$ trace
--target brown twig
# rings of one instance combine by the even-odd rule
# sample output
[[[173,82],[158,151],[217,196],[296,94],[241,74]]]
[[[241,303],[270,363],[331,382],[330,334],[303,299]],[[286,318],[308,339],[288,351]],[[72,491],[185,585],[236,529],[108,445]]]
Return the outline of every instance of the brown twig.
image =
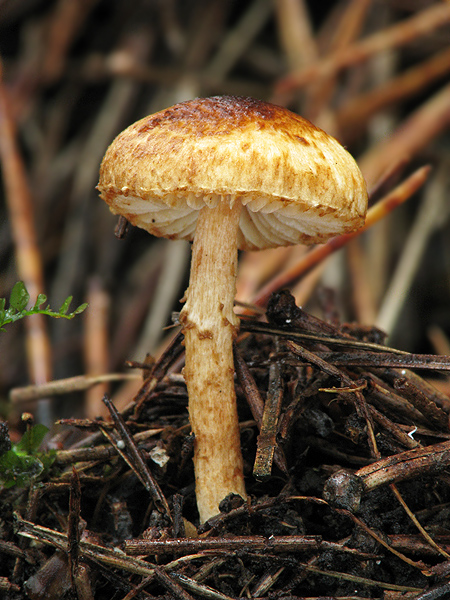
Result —
[[[155,503],[157,510],[167,517],[170,523],[172,520],[171,513],[166,499],[144,460],[133,438],[130,434],[122,417],[109,399],[105,396],[103,401],[108,409],[118,432],[125,445],[126,453],[115,443],[115,447],[120,455],[122,456],[133,470],[143,485],[151,495]],[[110,437],[104,429],[104,432],[111,441]]]
[[[359,583],[368,586],[375,587],[387,590],[394,590],[398,592],[406,592],[410,591],[415,592],[421,592],[420,588],[409,586],[405,586],[393,584],[389,584],[381,581],[377,581],[367,578],[352,575],[347,573],[324,570],[312,565],[299,564],[309,572],[325,575],[342,580],[351,582],[355,584]]]
[[[430,535],[421,524],[413,512],[406,503],[395,484],[391,483],[390,486],[391,489],[398,501],[401,505],[419,531],[421,535],[426,541],[429,545],[433,547],[438,553],[446,559],[450,559],[450,555],[441,547],[436,543]]]
[[[105,373],[97,376],[89,376],[81,375],[59,380],[55,380],[42,384],[11,389],[9,398],[13,404],[19,404],[29,402],[43,397],[54,396],[87,390],[92,387],[107,382],[132,380],[131,381],[142,379],[138,374]]]
[[[166,374],[170,367],[174,362],[184,352],[184,348],[182,344],[183,335],[180,330],[172,339],[163,353],[151,368],[151,372],[134,398],[132,404],[134,414],[134,418],[138,418],[139,415],[149,394],[154,390],[157,384]]]
[[[383,485],[395,483],[423,475],[433,475],[448,467],[450,463],[450,442],[445,442],[425,447],[419,447],[376,461],[352,474],[347,471],[339,471],[328,479],[324,488],[324,498],[329,502],[335,505],[340,506],[354,512],[358,509],[362,495]]]
[[[425,564],[421,561],[415,561],[409,558],[390,545],[386,540],[375,531],[369,527],[360,519],[356,515],[344,508],[336,508],[335,510],[348,517],[360,528],[390,553],[398,558],[408,565],[421,571],[425,576],[431,576],[432,574],[431,570],[427,568]]]
[[[60,78],[63,73],[68,58],[67,55],[73,41],[79,34],[81,27],[88,16],[90,11],[96,3],[96,0],[82,0],[81,2],[73,3],[58,3],[48,21],[46,32],[46,38],[47,42],[43,48],[44,54],[42,58],[42,65],[41,78],[47,83],[51,83]]]
[[[416,441],[413,437],[404,432],[402,428],[392,421],[379,411],[369,404],[369,410],[374,422],[384,428],[387,432],[390,439],[396,439],[401,444],[407,448],[414,448],[420,446],[420,443]]]
[[[106,547],[96,543],[80,540],[79,548],[80,556],[89,558],[98,561],[115,568],[120,568],[131,573],[146,576],[154,576],[152,565],[148,562],[133,558],[123,555],[115,549]],[[17,521],[19,528],[19,535],[40,541],[41,542],[63,551],[67,550],[67,535],[45,527],[37,525],[23,519],[17,514]]]
[[[114,447],[108,446],[97,446],[95,447],[84,448],[72,450],[63,450],[57,451],[55,458],[55,463],[58,465],[64,465],[73,464],[81,462],[90,462],[107,460],[115,456],[117,452]]]
[[[2,66],[0,62],[0,160],[2,164],[6,198],[15,249],[16,265],[18,277],[23,281],[33,301],[44,291],[44,281],[42,261],[37,239],[33,217],[34,212],[31,191],[27,182],[27,174],[19,151],[16,132],[8,93],[2,78]],[[41,384],[50,380],[52,371],[50,346],[45,321],[43,315],[34,315],[26,320],[27,341],[26,346],[30,379],[35,383]]]
[[[277,21],[281,44],[283,48],[290,70],[294,71],[303,68],[304,66],[316,61],[318,57],[317,45],[313,33],[313,29],[310,17],[306,6],[304,0],[294,2],[291,0],[282,0],[275,3]]]
[[[359,353],[354,351],[349,353],[341,352],[317,352],[317,355],[332,364],[339,366],[353,366],[373,368],[385,367],[413,369],[422,369],[450,371],[450,357],[433,355],[420,355],[409,353],[373,352],[367,351]],[[443,424],[441,419],[440,426]]]
[[[162,584],[164,588],[166,588],[173,597],[179,600],[193,600],[193,597],[189,594],[179,585],[174,578],[170,576],[158,567],[154,567],[154,576],[157,581]]]
[[[269,367],[269,387],[264,409],[260,431],[258,438],[256,456],[253,470],[253,474],[255,478],[262,481],[270,477],[275,450],[277,445],[276,438],[278,426],[278,420],[283,399],[283,384],[281,376],[280,365],[275,362]]]
[[[430,546],[428,542],[425,542],[421,536],[415,535],[396,534],[389,536],[392,546],[403,553],[436,555],[437,553],[436,549]],[[435,537],[435,542],[446,551],[450,551],[450,541],[447,535],[439,535]]]
[[[363,375],[369,383],[368,392],[368,400],[376,405],[380,410],[387,411],[398,416],[396,418],[406,418],[408,422],[425,425],[429,424],[428,419],[405,398],[396,393],[387,383],[373,373],[367,373]]]
[[[371,117],[380,111],[407,99],[413,95],[423,92],[424,88],[430,85],[435,81],[445,76],[450,71],[450,49],[447,48],[423,62],[398,75],[391,80],[373,90],[357,96],[349,100],[340,108],[336,111],[335,116],[340,139],[348,142],[362,133]]]
[[[421,378],[417,377],[414,373],[406,369],[399,370],[388,368],[383,371],[383,378],[393,389],[397,393],[399,393],[425,417],[429,426],[433,428],[447,433],[449,428],[448,415],[434,400],[438,392],[429,384],[420,385]],[[380,375],[375,369],[375,374]],[[447,358],[439,356],[435,358]]]
[[[217,552],[229,553],[238,551],[262,553],[303,552],[320,549],[321,540],[319,536],[293,536],[272,536],[268,538],[260,536],[237,536],[233,538],[221,537],[217,538],[177,539],[153,540],[131,540],[125,542],[125,552],[132,556],[140,555],[179,554],[188,554],[213,550]]]
[[[243,359],[236,345],[234,345],[233,356],[234,354],[234,362],[237,378],[242,388],[243,392],[259,430],[261,430],[263,422],[264,406],[264,402],[254,379],[247,365]],[[275,447],[274,450],[273,460],[277,466],[283,473],[287,473],[287,467],[285,458],[283,453],[279,447]]]
[[[288,341],[287,344],[291,352],[301,361],[306,362],[315,366],[328,375],[338,379],[344,387],[343,390],[335,387],[335,392],[349,394],[354,398],[354,403],[357,413],[365,420],[367,428],[369,447],[373,458],[379,456],[371,417],[369,413],[365,399],[358,386],[348,375],[331,364],[326,360],[322,359],[319,355],[309,351],[293,342]]]
[[[258,426],[259,430],[261,428],[264,410],[264,402],[254,379],[238,348],[234,344],[234,361],[237,378],[242,388],[253,417]]]
[[[81,505],[81,488],[79,476],[74,466],[72,467],[72,475],[70,487],[69,504],[68,529],[67,538],[68,536],[68,551],[69,567],[72,580],[73,582],[76,577],[79,565],[79,545],[81,533],[80,531]]]
[[[316,333],[307,333],[306,325],[298,326],[293,320],[289,324],[289,328],[285,328],[277,327],[267,323],[248,320],[241,320],[241,330],[246,332],[261,333],[268,335],[272,335],[298,341],[314,342],[328,346],[337,346],[341,348],[353,348],[365,351],[383,352],[395,355],[403,355],[410,356],[410,353],[393,348],[389,348],[380,344],[362,341],[351,337],[338,337],[338,332],[333,328],[327,335]],[[325,327],[330,325],[324,322]],[[434,354],[432,359],[436,358]]]
[[[233,600],[228,596],[219,592],[213,588],[204,584],[200,584],[195,580],[181,573],[176,573],[178,574],[174,574],[175,579],[185,588],[193,593],[205,598],[212,600]]]
[[[432,32],[450,21],[450,7],[446,4],[438,3],[391,27],[376,33],[365,39],[349,46],[333,55],[297,73],[292,74],[280,80],[277,85],[276,92],[282,94],[309,84],[319,77],[335,74],[344,69],[366,61],[371,57],[386,50],[400,47],[418,39]]]
[[[344,5],[337,5],[334,18],[333,16],[326,21],[318,35],[319,41],[319,47],[322,57],[330,57],[343,51],[357,39],[364,25],[369,10],[374,0],[353,0]],[[307,98],[305,104],[304,114],[309,119],[316,123],[334,136],[338,134],[335,116],[330,109],[336,87],[337,73],[332,73],[331,75],[318,78],[306,91]],[[343,95],[348,96],[348,92],[344,91]],[[308,63],[313,65],[313,60]],[[301,65],[306,68],[309,65]]]
[[[369,186],[373,184],[393,161],[400,157],[414,157],[436,137],[447,129],[450,123],[450,83],[437,92],[406,119],[402,123],[391,136],[368,150],[364,154],[359,160],[359,165]]]

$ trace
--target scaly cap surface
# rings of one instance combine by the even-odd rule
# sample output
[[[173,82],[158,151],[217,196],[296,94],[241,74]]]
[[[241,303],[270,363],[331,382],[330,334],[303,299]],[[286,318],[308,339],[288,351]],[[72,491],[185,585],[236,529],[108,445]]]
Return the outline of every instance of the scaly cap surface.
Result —
[[[213,208],[219,202],[233,203],[238,198],[244,206],[241,216],[238,243],[239,249],[257,249],[301,243],[319,243],[337,234],[355,230],[362,226],[367,208],[367,194],[365,182],[354,159],[336,140],[306,120],[284,108],[250,98],[224,96],[197,99],[178,104],[147,117],[130,126],[116,138],[108,149],[102,163],[98,188],[113,213],[122,215],[132,223],[155,235],[175,239],[193,240],[199,208],[207,205]]]

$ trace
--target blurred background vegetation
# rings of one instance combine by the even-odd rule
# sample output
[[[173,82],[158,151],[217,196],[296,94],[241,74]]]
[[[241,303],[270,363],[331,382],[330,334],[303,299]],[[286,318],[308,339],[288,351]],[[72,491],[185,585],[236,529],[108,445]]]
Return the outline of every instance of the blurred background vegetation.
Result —
[[[0,51],[2,75],[0,102],[0,157],[3,184],[0,189],[0,297],[8,297],[16,280],[24,280],[32,297],[44,291],[55,310],[72,294],[74,306],[89,301],[88,311],[69,322],[32,319],[10,326],[0,334],[0,410],[13,423],[23,410],[29,410],[46,423],[59,416],[92,416],[103,410],[100,399],[107,386],[81,394],[68,394],[50,402],[10,404],[7,393],[15,387],[78,375],[123,372],[125,360],[143,361],[147,352],[157,356],[172,333],[166,329],[187,285],[190,245],[151,238],[147,233],[133,228],[122,241],[113,236],[116,220],[95,192],[99,165],[107,146],[122,129],[139,118],[173,104],[193,97],[221,94],[249,95],[287,106],[335,136],[356,157],[371,190],[397,164],[397,183],[424,163],[433,165],[427,184],[402,206],[292,287],[298,303],[321,314],[321,289],[332,288],[339,319],[378,326],[387,332],[389,344],[414,352],[450,353],[450,259],[449,186],[450,158],[450,2],[437,0],[134,0],[0,0]],[[304,255],[302,247],[242,255],[238,286],[238,298],[249,303],[263,284]],[[138,382],[132,381],[113,389],[117,404],[129,402]]]

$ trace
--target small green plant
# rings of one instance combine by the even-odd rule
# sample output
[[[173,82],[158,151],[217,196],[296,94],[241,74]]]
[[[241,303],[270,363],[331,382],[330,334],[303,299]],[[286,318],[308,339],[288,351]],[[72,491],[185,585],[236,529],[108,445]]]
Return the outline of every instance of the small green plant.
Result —
[[[6,298],[0,298],[0,330],[4,330],[4,325],[17,321],[27,316],[38,314],[46,315],[55,318],[60,318],[71,319],[76,315],[84,311],[88,307],[86,303],[81,305],[72,312],[68,312],[70,304],[72,300],[72,296],[68,297],[57,312],[53,311],[49,306],[43,306],[47,301],[47,296],[43,294],[38,295],[35,303],[31,308],[27,308],[28,304],[30,300],[30,296],[23,282],[19,281],[14,286],[11,292],[9,300],[9,308],[6,308]]]
[[[38,424],[31,427],[22,437],[20,441],[9,450],[0,456],[0,481],[2,486],[7,489],[16,485],[20,487],[28,485],[30,482],[46,472],[50,467],[55,459],[56,450],[48,450],[44,452],[39,452],[39,448],[48,430],[44,425]]]
[[[38,424],[28,429],[19,442],[0,455],[0,483],[5,488],[16,486],[25,486],[46,472],[54,461],[55,451],[51,449],[40,453],[39,448],[48,430],[44,425]],[[43,294],[39,294],[33,306],[27,308],[30,300],[30,296],[24,283],[20,281],[14,285],[9,298],[9,307],[6,309],[6,298],[0,298],[0,331],[4,331],[4,326],[19,320],[25,317],[37,314],[46,315],[53,318],[71,319],[86,309],[87,304],[83,304],[70,313],[69,307],[72,300],[71,296],[67,298],[58,311],[53,311],[47,303],[47,297]],[[7,439],[10,446],[9,438]]]

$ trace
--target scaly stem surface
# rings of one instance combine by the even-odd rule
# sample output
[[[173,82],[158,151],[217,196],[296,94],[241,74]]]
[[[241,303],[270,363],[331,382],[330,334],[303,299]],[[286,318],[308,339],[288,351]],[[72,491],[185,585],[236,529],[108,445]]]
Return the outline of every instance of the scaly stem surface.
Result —
[[[186,293],[186,303],[181,313],[185,336],[186,362],[184,373],[189,396],[189,413],[192,431],[195,435],[194,458],[197,502],[201,523],[219,513],[218,505],[229,493],[236,493],[246,498],[242,467],[242,459],[234,382],[234,369],[232,344],[239,326],[239,320],[233,310],[237,261],[237,235],[242,204],[238,201],[230,207],[228,199],[223,199],[216,208],[204,207],[200,212],[193,245],[189,288]]]

